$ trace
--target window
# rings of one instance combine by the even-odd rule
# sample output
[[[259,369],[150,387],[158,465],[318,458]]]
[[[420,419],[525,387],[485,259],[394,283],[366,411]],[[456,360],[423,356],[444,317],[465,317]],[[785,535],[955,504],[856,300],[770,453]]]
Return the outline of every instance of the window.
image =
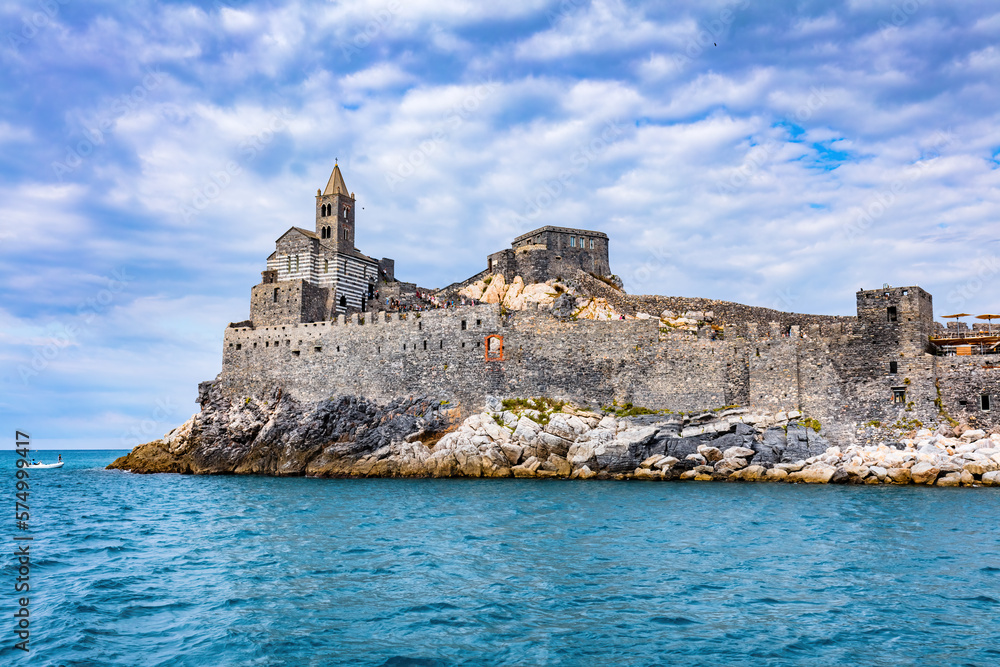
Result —
[[[481,319],[477,319],[476,321],[476,325],[477,327],[481,326]]]
[[[903,290],[902,293],[903,296],[907,296],[908,294],[908,290]]]
[[[467,322],[466,320],[462,320],[461,323],[461,330],[466,330],[467,328]]]
[[[570,240],[570,246],[572,247],[576,247],[576,237],[572,237],[571,235]]]
[[[896,374],[898,371],[898,362],[894,361],[890,361],[892,362],[889,362],[889,373],[892,374]]]
[[[898,322],[897,310],[896,306],[889,306],[887,309],[888,322]]]
[[[314,352],[318,353],[322,351],[322,347],[320,346],[315,346],[314,348]]]
[[[893,395],[893,403],[904,404],[906,401],[906,387],[895,387],[892,389]]]
[[[342,308],[346,308],[347,306],[346,296],[342,295],[340,298],[340,307]]]
[[[298,272],[299,270],[299,257],[297,254],[295,257],[295,271]]]
[[[273,302],[277,303],[278,301],[279,291],[278,287],[273,290]]]
[[[329,269],[329,263],[327,259],[324,259],[324,273],[328,273]]]
[[[237,343],[235,347],[236,347],[236,350],[240,350],[242,349],[242,345],[239,343]]]
[[[289,256],[285,259],[287,259],[287,272],[290,273],[292,269],[291,266],[291,256]]]
[[[593,238],[591,238],[590,241],[590,249],[594,249],[595,247],[595,242]]]
[[[990,411],[991,407],[990,406],[990,394],[983,394],[981,397],[981,409],[984,411]]]
[[[423,341],[423,349],[426,350],[427,350],[427,340]]]

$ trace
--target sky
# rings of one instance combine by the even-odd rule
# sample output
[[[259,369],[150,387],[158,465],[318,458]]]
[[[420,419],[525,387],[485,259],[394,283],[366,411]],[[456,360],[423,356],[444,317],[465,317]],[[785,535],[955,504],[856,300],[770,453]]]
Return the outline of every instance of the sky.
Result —
[[[397,277],[429,287],[443,286],[485,269],[485,257],[536,226],[559,225],[607,232],[612,265],[628,292],[715,298],[797,312],[851,315],[855,290],[916,284],[934,294],[935,314],[1000,312],[1000,5],[988,1],[948,3],[925,0],[683,0],[679,2],[395,0],[343,2],[85,2],[81,0],[0,1],[0,424],[11,447],[15,428],[30,433],[37,448],[127,448],[160,436],[196,412],[197,383],[219,374],[224,326],[248,317],[249,297],[275,241],[289,226],[313,227],[314,192],[325,185],[336,159],[358,201],[356,246],[370,256],[395,258]]]

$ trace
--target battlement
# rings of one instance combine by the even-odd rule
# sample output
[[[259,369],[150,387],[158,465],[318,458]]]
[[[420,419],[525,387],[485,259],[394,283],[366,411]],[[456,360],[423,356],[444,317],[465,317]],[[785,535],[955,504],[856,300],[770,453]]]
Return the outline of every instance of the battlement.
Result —
[[[826,434],[850,440],[858,424],[870,420],[936,420],[945,412],[995,422],[1000,411],[973,410],[1000,395],[1000,365],[985,357],[948,358],[930,355],[930,334],[943,331],[933,322],[932,296],[917,286],[857,291],[857,317],[808,315],[709,299],[625,294],[610,277],[607,234],[595,231],[547,225],[514,238],[510,248],[488,255],[487,270],[438,292],[438,305],[471,281],[499,273],[510,283],[519,276],[528,284],[563,277],[580,296],[598,298],[627,319],[593,320],[570,318],[562,304],[550,311],[522,298],[527,310],[501,308],[498,303],[396,313],[378,307],[390,302],[400,309],[428,307],[427,290],[395,279],[395,261],[364,256],[353,247],[355,202],[336,167],[325,190],[317,194],[316,232],[294,227],[279,238],[259,284],[251,289],[251,318],[225,329],[219,388],[231,401],[280,389],[295,400],[312,401],[347,394],[387,402],[402,396],[445,396],[457,402],[465,413],[480,410],[487,397],[546,396],[595,407],[617,403],[681,412],[736,404],[771,411],[800,410],[828,425]],[[693,314],[687,324],[659,318],[664,311]]]

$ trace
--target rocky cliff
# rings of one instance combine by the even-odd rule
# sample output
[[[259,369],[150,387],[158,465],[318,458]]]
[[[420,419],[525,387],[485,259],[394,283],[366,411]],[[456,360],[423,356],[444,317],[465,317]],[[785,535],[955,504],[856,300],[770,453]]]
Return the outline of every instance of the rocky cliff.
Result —
[[[1000,435],[970,430],[957,437],[952,432],[923,430],[896,443],[834,448],[817,432],[818,425],[796,413],[758,414],[739,408],[680,415],[665,413],[639,414],[630,406],[599,413],[544,399],[492,401],[487,410],[459,422],[459,409],[446,400],[428,397],[406,398],[384,406],[352,397],[338,397],[305,406],[277,391],[265,400],[250,399],[230,405],[210,383],[201,391],[202,411],[163,438],[140,446],[108,467],[140,473],[241,474],[332,477],[336,476],[521,477],[599,479],[774,481],[964,485],[1000,485]]]

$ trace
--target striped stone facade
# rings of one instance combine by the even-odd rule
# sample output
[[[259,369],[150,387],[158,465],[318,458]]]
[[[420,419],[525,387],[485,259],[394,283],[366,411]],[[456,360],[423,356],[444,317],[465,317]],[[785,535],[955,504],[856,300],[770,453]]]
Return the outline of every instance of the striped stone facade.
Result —
[[[337,315],[355,311],[364,311],[380,280],[380,265],[378,260],[360,253],[354,246],[355,198],[347,190],[338,166],[336,165],[325,190],[317,191],[315,232],[294,226],[277,239],[275,251],[267,258],[267,269],[262,274],[262,282],[253,288],[251,302],[251,321],[255,324],[287,324],[334,319]],[[392,261],[383,259],[384,264]]]

